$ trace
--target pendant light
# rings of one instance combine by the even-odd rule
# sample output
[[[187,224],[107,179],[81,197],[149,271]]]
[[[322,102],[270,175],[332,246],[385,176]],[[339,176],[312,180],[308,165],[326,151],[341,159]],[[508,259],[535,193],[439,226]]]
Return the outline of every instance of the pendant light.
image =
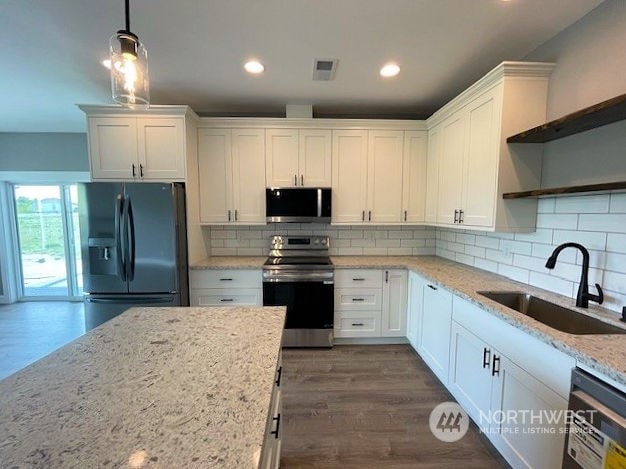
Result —
[[[149,79],[147,55],[147,51],[136,35],[130,31],[129,8],[129,0],[125,0],[125,29],[119,31],[111,37],[109,42],[110,56],[110,69],[112,96],[114,102],[133,109],[147,109],[149,105]]]

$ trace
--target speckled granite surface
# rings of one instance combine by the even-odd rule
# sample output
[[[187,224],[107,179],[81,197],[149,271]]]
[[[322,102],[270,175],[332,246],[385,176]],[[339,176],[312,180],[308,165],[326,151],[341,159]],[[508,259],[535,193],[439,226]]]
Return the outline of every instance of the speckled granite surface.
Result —
[[[573,357],[579,362],[613,379],[626,387],[626,335],[574,335],[561,332],[477,294],[476,291],[492,290],[525,291],[547,300],[576,310],[584,314],[593,315],[618,326],[626,327],[616,319],[618,314],[593,305],[587,310],[575,307],[575,300],[528,285],[520,283],[499,275],[434,256],[331,256],[335,268],[407,268],[431,280],[435,283],[480,306],[484,309]],[[224,268],[238,266],[248,261],[248,268],[260,267],[264,258],[217,257],[208,259],[203,265],[215,266],[210,268]],[[250,259],[260,259],[254,266]]]
[[[262,445],[284,322],[285,308],[133,308],[19,372],[0,381],[0,467],[92,468],[99,467],[200,467],[241,468],[254,467]]]

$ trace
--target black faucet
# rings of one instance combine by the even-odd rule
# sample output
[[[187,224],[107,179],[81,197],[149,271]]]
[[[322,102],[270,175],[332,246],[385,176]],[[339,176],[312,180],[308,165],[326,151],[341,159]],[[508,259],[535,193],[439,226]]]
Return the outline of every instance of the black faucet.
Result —
[[[552,270],[555,266],[557,258],[561,251],[567,247],[571,247],[579,249],[583,256],[582,269],[580,282],[576,300],[576,307],[588,308],[588,304],[589,300],[602,304],[604,299],[603,292],[599,284],[595,284],[598,291],[598,295],[593,295],[588,292],[588,280],[589,258],[589,252],[585,247],[577,243],[570,242],[562,244],[555,248],[553,252],[546,262],[545,267]]]

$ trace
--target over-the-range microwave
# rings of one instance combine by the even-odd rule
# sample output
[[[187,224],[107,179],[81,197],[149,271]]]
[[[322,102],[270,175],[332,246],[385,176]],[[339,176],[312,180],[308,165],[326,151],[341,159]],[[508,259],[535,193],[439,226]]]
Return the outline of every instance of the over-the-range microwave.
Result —
[[[332,197],[331,188],[266,188],[266,221],[276,223],[285,222],[314,223],[312,222],[327,223],[331,222],[331,199]]]

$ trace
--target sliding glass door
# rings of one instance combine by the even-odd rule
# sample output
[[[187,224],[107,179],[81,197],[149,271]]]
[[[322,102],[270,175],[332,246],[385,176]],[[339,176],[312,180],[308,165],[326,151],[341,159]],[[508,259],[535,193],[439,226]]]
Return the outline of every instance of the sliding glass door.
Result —
[[[13,185],[16,227],[19,250],[19,264],[21,272],[21,299],[63,299],[81,297],[82,283],[78,218],[77,191],[76,185]]]

